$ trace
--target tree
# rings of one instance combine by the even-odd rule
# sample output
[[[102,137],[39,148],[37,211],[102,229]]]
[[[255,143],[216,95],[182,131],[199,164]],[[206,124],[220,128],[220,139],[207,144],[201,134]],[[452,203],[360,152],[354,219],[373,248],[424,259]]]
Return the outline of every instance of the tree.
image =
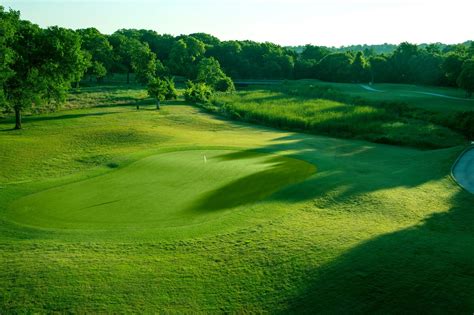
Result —
[[[21,115],[23,111],[32,107],[38,108],[46,104],[58,106],[65,100],[66,93],[72,82],[77,82],[83,75],[87,67],[86,59],[80,45],[80,37],[73,31],[57,27],[52,27],[45,30],[27,21],[19,21],[17,30],[11,47],[15,51],[16,57],[10,68],[15,72],[4,84],[4,88],[7,98],[7,104],[14,110],[16,118],[15,129],[22,129]]]
[[[199,63],[197,67],[197,77],[195,81],[205,83],[209,86],[218,91],[227,92],[236,90],[232,81],[222,70],[218,61],[215,58],[211,57],[209,58],[203,58]]]
[[[460,87],[466,91],[468,97],[471,97],[474,91],[474,58],[465,61],[463,64],[461,72],[457,80],[457,82],[459,86]]]
[[[188,78],[194,79],[196,75],[196,70],[195,72],[196,64],[204,57],[205,49],[205,44],[193,37],[187,37],[183,38],[174,43],[173,47],[171,50],[169,58],[169,66],[170,70],[173,74],[180,75],[184,76]]]
[[[4,87],[5,82],[14,75],[14,73],[11,67],[12,63],[14,62],[15,54],[14,50],[12,48],[12,42],[15,37],[19,20],[19,12],[13,11],[5,11],[1,5],[0,8],[0,34],[3,36],[0,36],[0,107],[4,107],[7,106],[5,94]]]
[[[439,85],[446,79],[442,70],[443,57],[439,54],[434,51],[437,51],[432,48],[431,52],[425,49],[419,51],[417,55],[412,59],[410,63],[410,67],[412,74],[412,82],[427,85]],[[429,49],[432,46],[428,46]]]
[[[157,77],[150,80],[148,84],[148,95],[156,99],[157,104],[156,108],[160,110],[160,105],[161,101],[168,100],[177,99],[177,92],[175,88],[174,81],[169,78],[164,78],[162,79]],[[137,110],[139,107],[137,104]]]
[[[212,35],[204,33],[195,33],[188,35],[204,43],[205,45],[210,46],[215,46],[220,44],[220,40],[216,37]]]
[[[144,43],[136,43],[130,52],[131,56],[131,65],[133,70],[135,74],[136,81],[140,83],[144,84],[148,82],[157,75],[157,69],[164,69],[164,68],[160,61],[156,59],[156,56],[149,48],[148,44]]]
[[[393,79],[394,83],[414,83],[416,80],[416,72],[413,68],[415,58],[417,57],[419,53],[418,46],[407,42],[404,42],[399,45],[394,52],[390,58],[391,65],[394,71],[392,80]]]
[[[353,61],[352,60],[351,68],[353,80],[356,82],[364,82],[368,81],[369,73],[368,69],[369,65],[362,52],[360,51],[358,52],[357,52],[355,57]]]
[[[301,79],[316,78],[315,67],[317,63],[315,60],[310,60],[300,59],[295,62],[294,71],[294,75],[295,79]]]
[[[124,35],[119,31],[117,31],[109,37],[109,41],[113,47],[114,58],[113,69],[116,72],[121,73],[125,73],[127,77],[127,84],[131,83],[130,82],[130,74],[133,73],[133,69],[132,60],[133,52],[137,50],[136,47],[141,45],[140,41],[135,38],[131,38]]]
[[[226,41],[221,43],[210,48],[206,53],[209,56],[213,57],[218,60],[223,70],[227,74],[233,78],[241,77],[240,65],[242,60],[241,56],[242,48],[241,44],[236,41]]]
[[[449,52],[445,57],[441,66],[443,71],[446,78],[447,84],[455,87],[457,83],[457,79],[461,73],[463,64],[466,59],[464,55],[461,55],[455,52]]]
[[[81,36],[82,44],[82,49],[87,52],[90,56],[90,65],[87,70],[86,74],[90,76],[94,76],[98,82],[104,77],[110,69],[113,63],[112,52],[113,54],[113,47],[109,42],[106,36],[100,33],[97,29],[93,28],[87,28],[75,31]]]
[[[317,64],[316,69],[317,74],[318,78],[326,81],[343,82],[349,82],[351,78],[351,70],[352,62],[353,58],[351,54],[347,53],[333,53],[325,57]]]
[[[301,60],[311,60],[317,63],[318,62],[323,58],[328,55],[331,54],[331,50],[329,48],[322,46],[318,46],[306,45],[300,56]]]
[[[387,82],[389,81],[389,74],[390,70],[387,68],[390,66],[387,59],[384,55],[379,55],[377,56],[371,57],[369,60],[370,67],[369,67],[371,75],[371,79],[372,83],[376,83]]]

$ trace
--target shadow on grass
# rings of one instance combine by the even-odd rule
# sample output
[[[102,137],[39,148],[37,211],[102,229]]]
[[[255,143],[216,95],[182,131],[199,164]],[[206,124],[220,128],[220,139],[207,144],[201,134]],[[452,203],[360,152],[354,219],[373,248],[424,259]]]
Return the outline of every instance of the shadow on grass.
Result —
[[[452,313],[459,314],[470,313],[474,308],[474,197],[466,192],[460,191],[447,201],[451,206],[449,211],[431,215],[412,227],[376,237],[349,250],[326,265],[310,268],[293,297],[283,303],[288,306],[280,313],[309,314],[364,314],[369,313],[392,314],[445,314]],[[259,148],[258,151],[276,154],[290,152],[289,156],[309,161],[318,166],[318,173],[299,184],[292,185],[273,194],[268,198],[280,201],[312,201],[318,209],[324,209],[335,203],[353,205],[347,211],[364,212],[353,203],[360,195],[381,190],[403,187],[416,187],[432,181],[444,179],[449,175],[451,164],[459,152],[451,149],[451,154],[446,154],[446,149],[427,152],[383,146],[362,142],[347,143],[322,137],[319,141],[312,141],[310,136],[295,134],[276,139],[275,143]],[[245,151],[225,155],[223,159],[239,159],[247,156]],[[342,230],[334,236],[344,239],[346,231]],[[232,188],[232,184],[219,190],[224,194]],[[339,193],[326,198],[328,193],[335,191]],[[402,197],[399,205],[402,210],[404,206]]]
[[[74,119],[86,117],[97,117],[119,113],[120,112],[102,112],[98,113],[82,113],[72,114],[54,115],[28,116],[24,116],[22,120],[23,123],[46,121],[62,120],[69,119]],[[0,121],[0,125],[14,124],[14,119],[7,119],[4,121]],[[4,131],[11,131],[16,129],[1,130]]]
[[[350,250],[330,263],[307,273],[307,284],[288,303],[288,308],[281,314],[315,314],[319,313],[336,314],[365,314],[369,313],[388,314],[471,314],[474,308],[474,230],[473,226],[474,216],[472,209],[474,198],[462,191],[452,201],[453,207],[447,212],[432,215],[416,226],[374,238]]]
[[[315,172],[315,168],[311,164],[275,157],[270,157],[261,163],[272,165],[264,170],[238,179],[211,192],[202,198],[192,209],[193,211],[207,212],[225,209],[233,208],[238,206],[250,204],[269,196],[282,188],[302,181]],[[257,156],[255,152],[243,151],[222,155],[215,158],[223,161],[254,158]]]

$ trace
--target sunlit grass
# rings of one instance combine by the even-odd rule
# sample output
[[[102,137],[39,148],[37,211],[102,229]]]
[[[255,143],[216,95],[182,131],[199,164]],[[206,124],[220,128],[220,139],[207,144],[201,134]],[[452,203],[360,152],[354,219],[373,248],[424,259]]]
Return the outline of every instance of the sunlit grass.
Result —
[[[462,190],[449,177],[450,167],[463,147],[428,151],[284,131],[223,119],[177,101],[163,106],[161,111],[154,110],[153,104],[140,99],[142,110],[136,111],[134,103],[80,109],[27,117],[22,131],[11,131],[12,118],[0,122],[0,313],[65,312],[92,313],[155,312],[256,313],[368,313],[376,311],[382,313],[426,312],[431,313],[470,313],[473,308],[474,277],[472,271],[474,256],[473,197]],[[238,207],[236,212],[219,213],[220,207],[214,209],[219,215],[186,227],[161,227],[154,231],[138,229],[131,233],[125,229],[113,232],[63,228],[14,223],[5,213],[15,203],[32,194],[45,193],[49,189],[62,189],[130,170],[133,164],[147,157],[180,150],[207,150],[212,149],[234,151],[224,159],[252,168],[256,160],[246,158],[257,152],[263,156],[277,157],[272,167],[280,167],[287,157],[316,166],[316,172],[304,180]],[[322,104],[329,110],[342,108],[342,112],[360,117],[379,114],[368,108],[359,112],[346,111],[345,106],[330,102]],[[181,191],[194,181],[185,182],[186,169],[174,173],[183,183],[173,188],[174,181],[170,181],[166,191]],[[300,119],[301,115],[319,115],[317,103],[309,102],[293,119]],[[266,188],[256,179],[251,182],[236,182],[237,190]],[[211,175],[217,178],[239,173],[238,167]],[[387,122],[385,128],[404,129],[404,122]],[[216,179],[217,192],[226,192],[227,183]],[[176,166],[183,169],[186,155],[178,155]],[[209,193],[212,200],[225,201],[225,195]],[[153,191],[153,186],[133,187],[138,192]],[[84,91],[86,99],[103,98],[99,95]],[[67,204],[68,200],[64,197],[54,202]],[[264,91],[258,97],[274,96]],[[292,106],[275,103],[274,108]],[[80,92],[74,101],[81,104]],[[157,172],[166,171],[158,163]],[[95,187],[82,186],[84,192]],[[236,101],[246,96],[232,96]],[[119,88],[117,94],[127,97]],[[335,118],[342,113],[334,110]]]

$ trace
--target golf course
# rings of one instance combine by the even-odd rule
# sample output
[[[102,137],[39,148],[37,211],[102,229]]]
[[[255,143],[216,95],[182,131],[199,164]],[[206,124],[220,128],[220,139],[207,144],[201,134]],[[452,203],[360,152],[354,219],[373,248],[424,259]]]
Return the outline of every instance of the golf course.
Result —
[[[466,0],[437,1],[304,1],[272,0],[258,1],[0,0],[0,314],[389,314],[472,315],[474,311],[474,41],[472,37],[472,3]]]
[[[11,117],[0,122],[0,206],[1,226],[0,285],[1,309],[5,312],[191,312],[197,310],[205,312],[357,313],[444,312],[467,313],[474,307],[474,285],[472,269],[474,258],[473,195],[462,189],[450,176],[452,165],[464,149],[463,144],[441,149],[427,150],[280,130],[228,119],[182,101],[167,101],[159,112],[141,88],[125,86],[83,87],[72,94],[63,111],[24,117],[26,128],[18,131],[11,130]]]

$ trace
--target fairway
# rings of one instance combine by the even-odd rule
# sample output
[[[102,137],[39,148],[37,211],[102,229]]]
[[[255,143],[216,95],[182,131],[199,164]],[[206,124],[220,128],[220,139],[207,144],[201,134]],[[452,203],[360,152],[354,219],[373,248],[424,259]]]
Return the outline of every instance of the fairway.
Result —
[[[76,229],[142,229],[173,228],[190,225],[208,223],[215,218],[227,215],[229,211],[238,211],[239,206],[248,206],[270,195],[283,187],[303,180],[315,172],[315,167],[307,162],[290,158],[247,151],[213,150],[189,150],[164,153],[142,159],[128,166],[105,175],[57,187],[24,197],[13,203],[7,213],[7,217],[16,223],[45,228]]]

